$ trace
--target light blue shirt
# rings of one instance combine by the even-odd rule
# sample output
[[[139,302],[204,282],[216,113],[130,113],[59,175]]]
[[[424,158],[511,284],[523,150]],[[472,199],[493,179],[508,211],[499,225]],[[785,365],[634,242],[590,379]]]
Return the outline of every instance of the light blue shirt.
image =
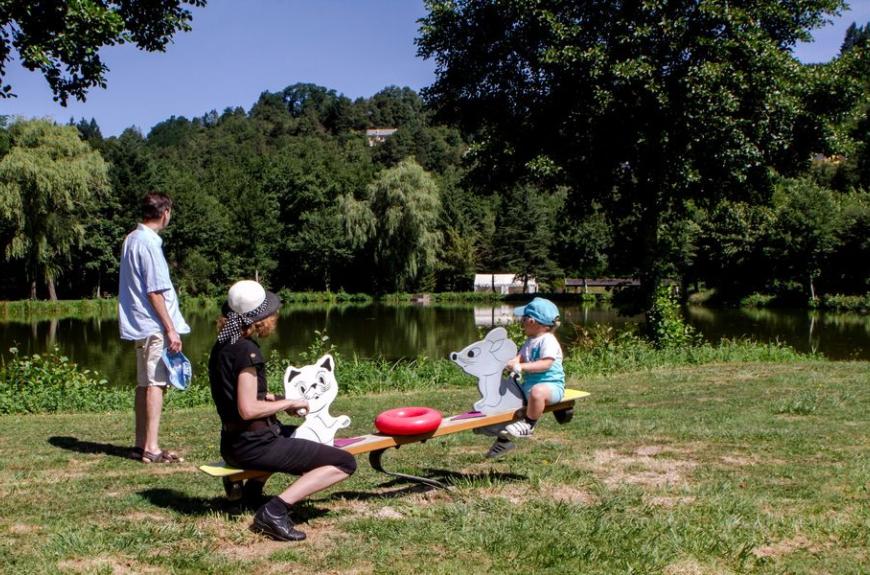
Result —
[[[180,313],[177,294],[170,280],[169,269],[162,250],[162,238],[148,226],[141,224],[126,237],[122,247],[118,298],[119,302],[119,317],[120,337],[125,340],[138,340],[164,331],[163,326],[148,298],[148,293],[163,293],[167,310],[176,331],[180,334],[190,333],[190,328]]]
[[[549,358],[554,360],[550,368],[543,372],[524,372],[522,389],[528,394],[533,386],[539,383],[549,383],[563,389],[565,384],[565,375],[562,363],[563,359],[562,349],[558,341],[552,333],[547,332],[539,336],[527,338],[519,352],[521,362],[526,363]]]

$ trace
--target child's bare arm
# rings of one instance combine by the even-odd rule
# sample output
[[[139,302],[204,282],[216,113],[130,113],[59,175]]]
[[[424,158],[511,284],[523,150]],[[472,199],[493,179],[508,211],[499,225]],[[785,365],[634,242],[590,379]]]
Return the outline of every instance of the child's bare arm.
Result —
[[[534,361],[520,364],[521,370],[525,372],[536,373],[547,371],[554,363],[554,358],[545,358]]]

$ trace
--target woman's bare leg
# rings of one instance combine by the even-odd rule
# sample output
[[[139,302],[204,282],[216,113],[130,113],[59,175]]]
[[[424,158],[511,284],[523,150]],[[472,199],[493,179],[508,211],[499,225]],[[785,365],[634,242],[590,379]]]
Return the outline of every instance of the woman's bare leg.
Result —
[[[299,501],[312,494],[322,490],[349,477],[349,475],[335,466],[328,465],[316,468],[304,474],[284,491],[279,496],[287,505],[291,505]]]

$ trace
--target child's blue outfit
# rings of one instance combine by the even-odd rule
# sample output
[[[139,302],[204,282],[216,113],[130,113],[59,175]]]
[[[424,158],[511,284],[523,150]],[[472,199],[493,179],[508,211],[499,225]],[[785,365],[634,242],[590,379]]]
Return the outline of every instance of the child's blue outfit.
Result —
[[[555,336],[551,333],[545,333],[535,337],[528,337],[519,350],[520,362],[525,363],[550,358],[554,359],[553,363],[547,371],[534,373],[524,371],[522,386],[523,393],[528,398],[532,388],[539,383],[549,385],[551,392],[550,404],[561,402],[564,395],[565,383],[565,375],[562,363],[563,355],[561,347]]]

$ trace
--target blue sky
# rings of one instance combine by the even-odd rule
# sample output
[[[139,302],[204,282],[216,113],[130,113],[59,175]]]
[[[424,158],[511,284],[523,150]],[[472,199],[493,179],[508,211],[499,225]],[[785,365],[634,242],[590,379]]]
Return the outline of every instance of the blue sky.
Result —
[[[95,118],[106,136],[116,135],[133,124],[146,133],[156,123],[175,115],[191,118],[215,110],[239,106],[249,109],[262,91],[277,91],[300,81],[322,85],[352,98],[368,97],[388,85],[409,86],[417,91],[434,80],[434,63],[416,57],[417,20],[425,14],[422,0],[248,0],[242,3],[225,0],[209,0],[207,8],[194,10],[193,32],[178,35],[165,53],[143,53],[130,46],[108,47],[101,52],[109,68],[107,89],[92,88],[85,103],[71,101],[65,109],[53,101],[44,78],[10,62],[6,76],[19,98],[0,101],[0,114],[52,118],[64,124],[71,118]],[[814,34],[815,42],[799,46],[794,53],[802,62],[825,62],[837,55],[846,29],[853,20],[862,25],[870,21],[870,0],[851,0],[851,9]]]

